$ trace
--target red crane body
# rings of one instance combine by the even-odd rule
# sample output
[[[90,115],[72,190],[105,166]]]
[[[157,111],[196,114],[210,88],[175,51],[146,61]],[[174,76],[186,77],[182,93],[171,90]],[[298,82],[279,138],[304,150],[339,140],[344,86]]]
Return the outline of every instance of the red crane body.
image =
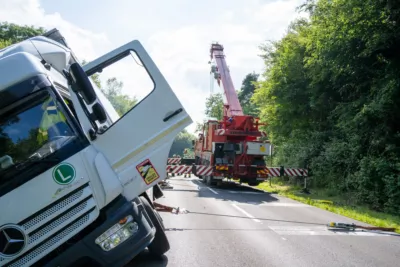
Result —
[[[199,134],[199,138],[195,143],[195,150],[196,164],[213,166],[213,175],[206,177],[201,177],[206,181],[211,184],[226,177],[231,178],[239,178],[242,182],[246,182],[253,185],[268,178],[268,172],[265,163],[264,156],[269,155],[271,147],[269,141],[259,141],[259,137],[266,137],[265,133],[259,130],[259,119],[244,114],[231,78],[229,69],[226,63],[223,46],[217,43],[211,45],[210,54],[211,60],[215,60],[216,65],[212,65],[211,69],[211,73],[217,81],[218,85],[223,87],[225,98],[224,105],[224,109],[222,121],[210,120],[206,122],[203,128],[203,133]]]

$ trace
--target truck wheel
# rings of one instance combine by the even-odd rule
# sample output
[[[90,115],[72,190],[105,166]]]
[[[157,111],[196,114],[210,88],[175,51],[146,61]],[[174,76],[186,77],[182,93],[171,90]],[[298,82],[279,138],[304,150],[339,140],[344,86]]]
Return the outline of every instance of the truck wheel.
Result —
[[[167,237],[165,233],[165,229],[161,217],[158,213],[158,212],[153,209],[148,201],[145,197],[141,196],[140,198],[143,204],[145,209],[156,229],[155,237],[154,238],[152,242],[148,247],[149,251],[152,255],[160,257],[161,256],[166,253],[170,249],[170,245]]]
[[[210,186],[216,186],[218,184],[218,180],[214,179],[213,176],[205,176],[207,177],[206,180],[206,184]]]
[[[212,186],[212,178],[209,174],[207,177],[206,175],[206,184],[210,186],[211,184]]]
[[[257,186],[261,183],[257,181],[255,182],[248,182],[248,185],[251,186]]]

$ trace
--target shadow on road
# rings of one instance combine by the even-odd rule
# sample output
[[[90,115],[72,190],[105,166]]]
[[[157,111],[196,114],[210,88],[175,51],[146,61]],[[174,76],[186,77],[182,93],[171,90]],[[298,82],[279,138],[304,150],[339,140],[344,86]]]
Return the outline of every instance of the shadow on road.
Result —
[[[124,267],[128,267],[155,267],[164,267],[168,265],[168,259],[164,254],[161,259],[159,258],[157,259],[153,256],[147,251],[141,253],[137,256],[129,263]]]
[[[196,193],[195,197],[204,198],[213,198],[217,200],[226,201],[231,201],[241,203],[250,203],[253,205],[257,205],[270,202],[275,202],[280,200],[269,193],[268,193],[261,190],[234,182],[229,181],[225,181],[221,184],[217,186],[210,186],[206,185],[203,181],[197,178],[183,178],[179,176],[177,177],[172,177],[168,179],[168,184],[173,187],[168,189],[163,189],[163,191],[173,191],[192,194],[192,193]]]
[[[224,201],[234,201],[240,203],[250,203],[254,205],[258,205],[264,203],[279,201],[278,199],[269,193],[244,185],[239,184],[234,182],[224,182],[218,186],[210,186],[210,188],[219,194],[211,193],[211,195],[207,185],[202,182],[201,180],[197,180],[196,184],[197,184],[203,189],[199,191],[198,197],[203,198],[213,198],[218,199]]]

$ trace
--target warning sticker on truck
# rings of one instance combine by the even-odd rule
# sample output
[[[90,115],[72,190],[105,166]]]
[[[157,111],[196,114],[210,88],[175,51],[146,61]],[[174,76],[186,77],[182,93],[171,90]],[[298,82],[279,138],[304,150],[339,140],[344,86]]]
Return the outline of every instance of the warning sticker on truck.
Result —
[[[152,164],[149,159],[147,159],[135,167],[147,185],[150,184],[156,180],[160,177],[159,175]]]

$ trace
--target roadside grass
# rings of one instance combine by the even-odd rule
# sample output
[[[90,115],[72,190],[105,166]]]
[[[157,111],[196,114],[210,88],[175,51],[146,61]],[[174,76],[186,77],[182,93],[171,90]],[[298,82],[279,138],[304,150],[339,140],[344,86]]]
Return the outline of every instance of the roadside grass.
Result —
[[[300,192],[302,187],[294,185],[289,185],[278,179],[273,179],[270,186],[269,181],[261,183],[257,188],[268,192],[278,194],[306,204],[310,205],[341,215],[375,226],[381,227],[396,228],[396,232],[400,234],[400,216],[396,216],[374,211],[364,206],[357,205],[353,204],[351,195],[338,195],[337,193],[330,190],[322,189],[310,189],[310,194],[305,194]]]

